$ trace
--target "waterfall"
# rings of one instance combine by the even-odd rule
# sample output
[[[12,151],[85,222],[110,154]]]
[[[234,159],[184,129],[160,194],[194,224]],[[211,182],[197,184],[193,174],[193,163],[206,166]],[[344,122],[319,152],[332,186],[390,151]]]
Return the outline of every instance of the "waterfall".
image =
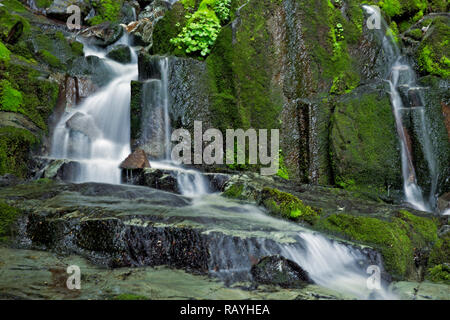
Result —
[[[405,57],[401,55],[401,51],[396,42],[393,38],[387,24],[378,11],[369,6],[365,5],[363,7],[369,15],[375,15],[382,23],[382,28],[374,31],[376,35],[382,42],[382,47],[387,63],[387,75],[386,80],[389,84],[390,88],[390,93],[397,132],[400,139],[403,186],[405,201],[412,205],[415,209],[423,211],[433,211],[436,206],[436,196],[438,180],[438,174],[434,155],[425,119],[425,106],[421,92],[422,88],[417,85],[415,73]],[[431,181],[428,200],[424,198],[423,191],[417,182],[417,177],[413,157],[413,152],[410,137],[408,133],[403,119],[415,112],[419,123],[417,132],[428,168]],[[408,102],[408,106],[405,106],[401,95],[401,91],[406,92],[405,98]]]
[[[107,51],[85,44],[84,56],[95,56],[102,59],[113,79],[106,85],[79,105],[65,112],[55,129],[52,142],[51,157],[59,159],[70,159],[79,163],[79,171],[75,174],[76,178],[74,182],[80,183],[85,182],[98,182],[116,184],[121,183],[121,172],[118,165],[131,153],[130,142],[130,82],[138,78],[137,56],[132,49],[132,62],[128,64],[121,64],[106,57]],[[129,40],[127,34],[118,42],[122,44],[128,44]]]
[[[362,299],[396,299],[397,297],[388,290],[388,284],[380,278],[380,288],[371,290],[368,285],[368,280],[372,275],[366,272],[369,266],[377,265],[383,273],[382,261],[379,255],[366,250],[327,239],[323,235],[312,232],[295,223],[275,218],[269,215],[262,209],[250,204],[244,204],[237,201],[226,199],[217,195],[210,195],[194,201],[193,210],[200,217],[210,215],[213,211],[217,233],[209,232],[210,274],[228,283],[251,281],[250,269],[259,259],[269,256],[279,255],[296,263],[309,274],[310,278],[318,285],[342,293],[347,293]],[[228,234],[231,230],[241,236],[235,237],[224,237],[220,234]]]
[[[155,153],[156,157],[162,158],[162,161],[151,161],[152,168],[166,170],[172,170],[176,173],[178,186],[182,194],[189,197],[198,197],[209,193],[209,188],[205,177],[196,170],[187,170],[175,164],[171,158],[171,122],[169,110],[170,103],[169,98],[169,58],[154,56],[153,61],[154,67],[158,70],[153,70],[154,74],[150,75],[151,79],[145,80],[143,94],[145,110],[143,117],[141,143],[148,146],[143,148],[150,154]]]

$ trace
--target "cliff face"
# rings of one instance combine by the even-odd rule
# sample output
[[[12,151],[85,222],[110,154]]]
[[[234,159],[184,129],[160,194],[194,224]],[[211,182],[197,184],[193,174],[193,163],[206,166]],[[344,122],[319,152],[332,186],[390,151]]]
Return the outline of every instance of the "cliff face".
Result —
[[[231,0],[222,8],[211,0],[183,0],[170,5],[162,1],[100,1],[79,1],[84,25],[101,25],[82,34],[102,46],[114,42],[122,33],[122,28],[115,23],[124,23],[144,48],[140,55],[141,82],[132,83],[132,138],[135,147],[139,147],[140,123],[136,117],[143,113],[142,93],[143,73],[152,55],[169,55],[169,92],[172,126],[192,129],[194,119],[223,130],[230,128],[281,128],[281,153],[290,177],[309,183],[332,185],[384,194],[390,189],[401,189],[400,150],[388,96],[386,58],[372,31],[367,28],[367,17],[361,7],[362,1],[307,0],[261,1]],[[101,59],[83,56],[83,47],[65,27],[66,14],[61,11],[67,1],[30,1],[4,0],[1,7],[1,63],[0,88],[2,103],[0,118],[2,136],[0,173],[14,173],[24,177],[30,175],[29,149],[38,154],[46,153],[53,123],[65,107],[73,105],[107,81]],[[448,123],[449,29],[448,4],[444,1],[403,1],[377,1],[395,37],[415,68],[420,78],[418,82],[425,87],[426,117],[431,126],[433,148],[437,152],[439,176],[439,194],[448,190],[450,152]],[[414,119],[411,117],[411,142],[419,184],[426,186],[429,173],[420,146],[423,142],[414,133]],[[197,42],[191,42],[199,25],[207,30]]]
[[[222,26],[209,55],[204,57],[196,52],[187,52],[183,46],[178,47],[167,41],[167,36],[174,38],[190,23],[186,18],[202,10],[205,1],[190,4],[186,1],[176,2],[171,11],[155,26],[152,53],[175,55],[185,59],[185,64],[194,63],[191,59],[200,59],[206,68],[209,79],[209,87],[184,86],[183,95],[198,95],[199,89],[210,97],[196,102],[198,110],[209,110],[211,118],[204,119],[219,128],[281,128],[282,152],[291,177],[296,177],[305,182],[324,184],[336,184],[346,188],[358,188],[383,193],[389,188],[401,189],[400,151],[392,113],[390,113],[389,90],[384,80],[388,77],[387,60],[380,43],[376,41],[373,30],[368,29],[360,1],[293,1],[268,1],[233,1],[230,21]],[[429,83],[426,90],[427,116],[433,124],[433,144],[439,152],[439,167],[448,177],[449,145],[441,111],[448,103],[448,91],[445,85],[448,74],[447,56],[448,46],[441,34],[448,34],[449,16],[437,13],[446,11],[446,3],[421,1],[420,5],[402,1],[398,10],[391,10],[390,1],[380,3],[396,40],[408,55],[420,76],[433,75],[420,81]],[[417,167],[424,167],[417,141],[412,137],[414,160]],[[440,191],[447,189],[445,178],[440,177]],[[200,72],[199,77],[205,77],[205,72]],[[176,87],[172,94],[177,95]]]

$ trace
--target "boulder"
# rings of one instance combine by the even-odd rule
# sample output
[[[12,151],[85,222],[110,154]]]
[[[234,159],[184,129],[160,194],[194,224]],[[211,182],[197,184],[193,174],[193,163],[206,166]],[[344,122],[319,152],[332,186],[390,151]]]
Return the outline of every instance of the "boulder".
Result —
[[[257,264],[252,267],[251,271],[254,281],[261,284],[273,285],[277,285],[284,288],[296,288],[304,286],[304,285],[313,283],[307,272],[294,262],[283,257],[279,256],[269,256],[261,259]]]
[[[92,140],[102,135],[101,131],[97,128],[95,123],[91,116],[78,112],[77,112],[66,122],[66,126],[72,130],[82,133],[88,137]]]
[[[53,18],[64,22],[74,13],[68,13],[67,8],[72,5],[78,6],[81,10],[82,18],[86,16],[90,9],[90,5],[89,1],[83,0],[54,0],[50,6],[46,10],[46,14],[49,18]]]
[[[111,50],[111,51],[108,52],[107,57],[117,62],[125,64],[130,63],[131,63],[132,59],[132,55],[130,47],[126,45],[121,44],[121,45],[114,46]]]
[[[140,169],[150,168],[150,164],[146,154],[143,150],[139,149],[138,149],[130,155],[121,163],[120,168],[123,169],[131,170]]]
[[[125,29],[121,25],[114,23],[109,22],[105,22],[86,29],[81,32],[81,36],[87,38],[92,45],[96,45],[102,47],[106,47],[118,41],[123,35]]]

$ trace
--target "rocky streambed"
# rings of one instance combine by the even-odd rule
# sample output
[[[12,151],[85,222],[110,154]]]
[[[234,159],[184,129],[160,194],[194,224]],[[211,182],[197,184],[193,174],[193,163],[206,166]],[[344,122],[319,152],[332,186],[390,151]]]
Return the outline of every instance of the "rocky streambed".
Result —
[[[211,294],[219,299],[313,299],[418,298],[437,299],[446,298],[447,284],[393,281],[391,275],[384,270],[383,254],[369,246],[329,234],[331,241],[312,231],[313,227],[305,223],[284,220],[273,216],[272,210],[256,206],[254,201],[225,198],[218,193],[192,199],[181,195],[143,186],[111,185],[92,183],[78,184],[42,179],[22,184],[11,181],[0,190],[0,198],[9,205],[19,209],[16,222],[8,226],[8,241],[3,243],[0,265],[0,294],[6,298],[35,298],[104,299],[142,297],[154,299],[211,298]],[[365,271],[370,264],[382,266],[383,293],[378,296],[365,287]],[[84,288],[79,292],[68,291],[63,282],[68,276],[64,269],[71,265],[80,266]],[[308,198],[321,192],[339,202],[339,195],[312,188],[301,190],[306,203],[311,204]],[[313,245],[318,245],[327,257],[330,271],[319,257],[311,258]],[[399,209],[395,206],[379,204],[377,211],[389,214]],[[246,177],[229,175],[228,189]],[[352,208],[364,216],[363,204],[370,205],[370,200],[359,200],[360,206]],[[339,252],[337,258],[350,260],[337,265],[331,252]],[[193,283],[198,290],[189,290]],[[322,273],[315,273],[314,268],[321,269]],[[327,203],[324,195],[320,203]],[[252,190],[247,184],[245,189]]]

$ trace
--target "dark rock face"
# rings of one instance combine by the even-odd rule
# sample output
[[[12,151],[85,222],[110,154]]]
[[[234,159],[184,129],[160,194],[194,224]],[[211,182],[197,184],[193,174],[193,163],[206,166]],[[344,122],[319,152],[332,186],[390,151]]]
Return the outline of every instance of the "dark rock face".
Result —
[[[22,181],[20,179],[15,176],[11,174],[5,174],[7,175],[0,176],[0,187],[4,187],[13,186],[18,184]]]
[[[400,156],[394,117],[391,109],[389,96],[384,90],[383,86],[367,85],[355,90],[351,93],[341,97],[336,104],[336,108],[332,117],[332,125],[330,133],[330,148],[332,153],[331,158],[335,175],[335,183],[345,188],[355,186],[371,188],[392,189],[401,189],[402,183]]]
[[[131,53],[131,48],[125,45],[117,45],[112,48],[107,55],[107,57],[111,59],[120,63],[126,64],[131,62],[132,58]]]
[[[279,256],[270,256],[262,259],[255,265],[252,267],[251,271],[254,281],[261,284],[277,285],[284,288],[295,288],[304,286],[306,284],[313,283],[309,277],[307,272],[304,270],[294,262]]]

